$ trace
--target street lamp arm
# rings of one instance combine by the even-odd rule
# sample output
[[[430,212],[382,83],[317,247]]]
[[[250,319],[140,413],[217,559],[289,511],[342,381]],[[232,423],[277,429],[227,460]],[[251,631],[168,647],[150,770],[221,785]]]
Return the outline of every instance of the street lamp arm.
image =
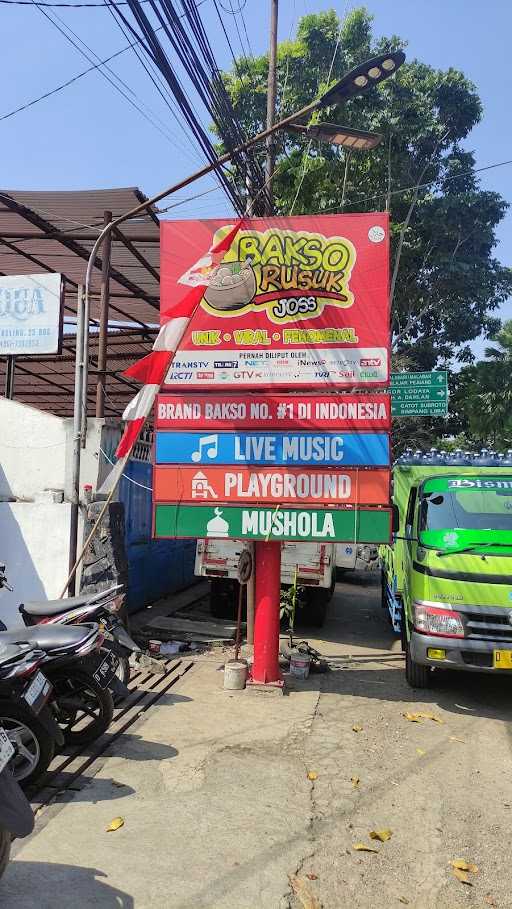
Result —
[[[277,132],[305,118],[315,110],[344,101],[355,95],[363,93],[395,72],[405,59],[405,54],[400,50],[375,57],[358,66],[349,72],[323,95],[244,142],[182,180],[165,189],[109,222],[103,229],[95,241],[88,261],[85,282],[85,300],[88,300],[92,269],[99,249],[107,234],[124,222],[134,217],[165,198],[207,175],[229,161],[236,155],[246,150]]]

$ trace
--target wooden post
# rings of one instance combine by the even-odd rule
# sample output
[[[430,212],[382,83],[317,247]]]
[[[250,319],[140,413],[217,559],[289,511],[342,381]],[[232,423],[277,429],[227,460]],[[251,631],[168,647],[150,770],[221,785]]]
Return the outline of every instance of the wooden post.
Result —
[[[5,398],[12,400],[14,397],[14,389],[15,367],[15,355],[10,355],[6,357],[5,393]]]
[[[102,257],[101,297],[100,306],[100,317],[98,351],[97,379],[96,394],[96,410],[95,414],[97,418],[103,418],[105,409],[105,399],[107,351],[109,308],[109,292],[111,249],[111,231],[109,231],[104,239]],[[104,211],[104,227],[112,221],[112,211]]]
[[[84,346],[83,342],[84,330],[83,295],[83,287],[79,284],[77,300],[77,310],[75,368],[73,427],[73,439],[71,501],[69,560],[69,572],[73,567],[76,560],[78,544],[78,530],[80,483],[81,442],[81,425],[84,363]],[[68,588],[68,595],[73,596],[76,590],[76,576],[74,573],[70,578]]]

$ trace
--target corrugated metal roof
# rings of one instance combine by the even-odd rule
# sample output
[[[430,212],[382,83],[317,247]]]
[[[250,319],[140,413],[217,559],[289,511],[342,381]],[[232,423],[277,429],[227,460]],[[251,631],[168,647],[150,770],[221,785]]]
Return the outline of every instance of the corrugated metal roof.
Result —
[[[32,274],[45,271],[62,273],[65,280],[65,317],[76,316],[77,286],[84,281],[86,263],[95,239],[103,226],[104,212],[111,211],[114,218],[147,199],[138,188],[75,191],[34,191],[0,190],[0,273],[4,275]],[[109,333],[105,411],[107,416],[119,415],[139,387],[120,376],[124,368],[149,351],[159,317],[159,276],[160,254],[158,217],[155,210],[122,224],[122,236],[112,235],[110,295],[110,319],[133,324]],[[16,357],[15,398],[62,416],[71,416],[73,411],[74,357],[74,337],[65,334],[62,355],[53,357]],[[94,414],[98,337],[92,330],[90,340],[90,366],[88,400],[88,413]],[[98,261],[92,273],[91,325],[98,321],[101,266]],[[0,358],[0,389],[4,389],[6,358]]]

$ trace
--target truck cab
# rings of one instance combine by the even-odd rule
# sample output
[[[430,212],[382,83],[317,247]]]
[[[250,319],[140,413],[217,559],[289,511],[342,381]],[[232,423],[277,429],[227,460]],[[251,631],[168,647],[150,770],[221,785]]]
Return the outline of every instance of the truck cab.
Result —
[[[476,672],[512,671],[512,468],[497,467],[401,466],[394,469],[394,498],[400,517],[393,545],[382,550],[383,604],[389,608],[395,631],[400,631],[405,652],[407,681],[415,687],[426,687],[430,682],[432,669],[454,669]]]

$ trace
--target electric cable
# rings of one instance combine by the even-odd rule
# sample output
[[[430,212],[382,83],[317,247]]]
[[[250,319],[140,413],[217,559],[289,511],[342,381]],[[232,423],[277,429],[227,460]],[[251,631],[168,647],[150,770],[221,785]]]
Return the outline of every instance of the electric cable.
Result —
[[[90,73],[98,69],[105,64],[125,53],[141,41],[137,40],[83,71],[79,73],[52,89],[16,108],[0,116],[0,122],[28,109],[40,102],[58,93]],[[107,1],[100,4],[92,4],[100,6],[110,6],[129,5],[126,3],[121,4]],[[28,5],[33,6],[33,0],[16,0],[16,2],[23,2],[23,5]],[[201,6],[207,0],[198,0],[197,7]],[[15,0],[0,0],[3,3],[15,2]],[[54,4],[39,4],[39,6],[51,6]],[[75,4],[67,4],[67,6],[74,6]],[[88,4],[76,4],[80,6]]]
[[[120,77],[107,67],[117,80],[121,85],[116,83],[101,66],[104,64],[95,64],[93,58],[89,55],[88,51],[95,56],[97,56],[94,51],[88,47],[71,28],[64,23],[61,25],[53,18],[51,13],[40,7],[37,0],[30,0],[33,6],[37,7],[41,13],[66,39],[79,53],[93,65],[110,84],[119,93],[155,128],[172,144],[175,145],[175,139],[169,134],[132,98],[124,90],[121,86],[125,85],[132,94],[134,94],[130,88],[129,89]],[[66,28],[77,40],[76,42],[65,30]],[[77,41],[81,42],[88,50],[84,50]],[[55,12],[53,15],[58,18],[58,16]]]

